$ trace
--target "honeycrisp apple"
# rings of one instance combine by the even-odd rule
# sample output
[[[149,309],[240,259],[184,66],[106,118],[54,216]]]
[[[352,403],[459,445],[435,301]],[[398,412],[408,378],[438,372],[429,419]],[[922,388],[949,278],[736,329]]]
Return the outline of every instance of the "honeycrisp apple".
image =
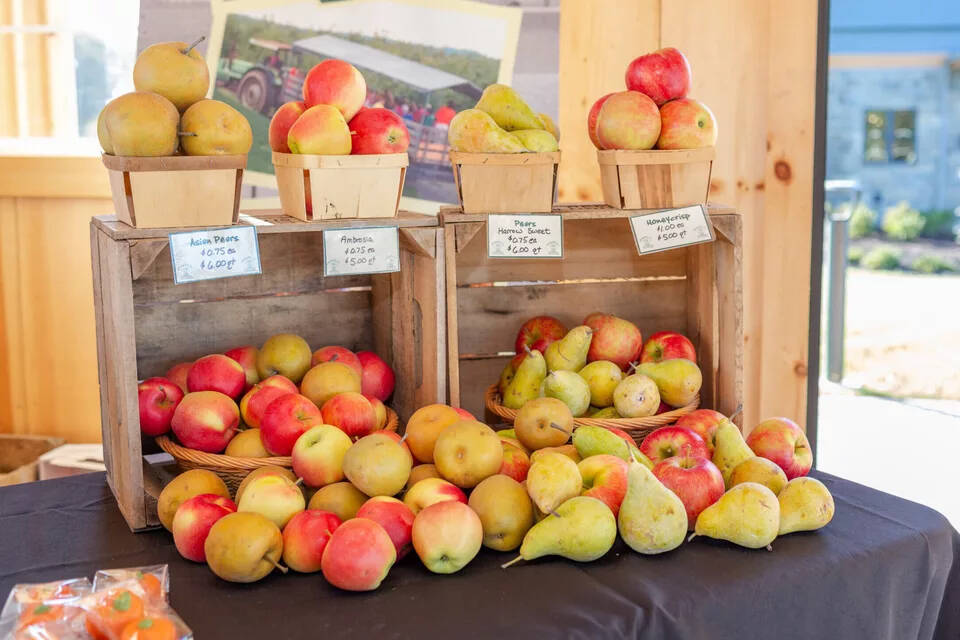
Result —
[[[176,384],[166,378],[154,377],[146,380],[138,385],[138,399],[140,428],[143,434],[150,436],[159,436],[169,431],[174,412],[184,396],[184,394]]]
[[[412,527],[415,517],[413,511],[405,504],[396,498],[385,496],[377,496],[371,498],[363,504],[357,512],[356,518],[366,518],[374,521],[381,525],[390,537],[395,547],[398,560],[404,557],[411,550]]]
[[[766,419],[755,427],[745,442],[756,455],[769,459],[782,468],[788,480],[807,475],[813,463],[812,451],[808,440],[802,429],[792,420],[782,417]]]
[[[208,533],[213,524],[222,517],[237,510],[236,506],[232,500],[223,496],[214,494],[200,494],[185,501],[177,509],[173,519],[172,532],[176,548],[183,557],[194,562],[206,562],[204,546]]]
[[[711,461],[703,457],[681,456],[673,456],[663,460],[654,466],[653,473],[661,483],[677,495],[686,507],[688,526],[693,529],[699,513],[718,500],[724,493],[724,481],[721,472]]]
[[[320,411],[307,397],[297,394],[287,394],[279,397],[269,404],[264,412],[260,425],[262,441],[266,450],[275,456],[287,456],[291,454],[294,445],[299,437],[311,427],[322,424],[322,419]]]
[[[539,351],[544,354],[549,344],[561,339],[566,335],[568,329],[557,319],[550,316],[537,316],[526,321],[521,327],[515,341],[515,350],[517,354],[525,353],[526,349]]]
[[[717,138],[717,125],[712,111],[704,103],[688,98],[683,98],[668,102],[660,108],[661,124],[660,136],[657,142],[657,148],[666,150],[675,149],[691,149],[715,146]]]
[[[245,424],[251,427],[259,427],[264,412],[272,401],[283,395],[299,393],[297,387],[286,378],[280,375],[273,375],[256,384],[247,391],[241,399],[239,406],[241,415]]]
[[[224,450],[235,433],[239,423],[239,411],[235,402],[225,394],[215,391],[201,391],[186,394],[176,408],[171,423],[172,431],[185,447],[196,449],[210,453],[218,453]]]
[[[526,452],[521,447],[502,439],[501,440],[503,451],[503,460],[499,472],[512,478],[519,483],[525,480],[531,464],[530,459]]]
[[[321,563],[321,569],[326,580],[331,584],[341,589],[352,591],[368,591],[377,589],[397,559],[395,546],[389,535],[379,523],[366,518],[353,518],[340,525],[333,533],[325,548]]]
[[[314,66],[306,75],[303,86],[304,102],[308,108],[318,105],[331,105],[339,110],[345,120],[351,120],[361,108],[366,98],[366,82],[361,73],[351,64],[342,60],[326,59]]]
[[[187,385],[190,392],[205,391],[217,391],[233,398],[238,398],[243,391],[246,383],[246,375],[240,363],[233,359],[221,354],[213,354],[198,359],[189,370],[187,378]]]
[[[725,416],[719,412],[708,409],[698,409],[678,419],[674,426],[686,428],[700,435],[706,443],[711,456],[715,445],[715,438],[716,430],[721,420],[725,419]]]
[[[668,426],[659,428],[648,434],[640,445],[640,449],[655,465],[661,461],[676,456],[684,456],[709,459],[710,455],[706,443],[697,433],[685,428],[674,426]]]
[[[578,465],[581,475],[583,486],[582,495],[597,498],[606,504],[616,518],[627,489],[628,463],[619,457],[606,454],[600,454],[583,459]]]
[[[685,335],[672,331],[661,331],[650,335],[642,349],[640,362],[659,362],[663,360],[681,358],[696,362],[696,352],[692,343]]]
[[[351,439],[340,429],[331,425],[322,424],[312,427],[298,437],[291,452],[293,472],[309,487],[320,487],[344,480],[343,465],[343,457],[352,444]]]
[[[648,96],[636,91],[625,91],[612,94],[602,105],[597,116],[596,132],[598,140],[604,149],[644,150],[653,148],[660,134],[661,126],[661,116],[656,104]]]
[[[683,54],[675,48],[667,47],[639,57],[633,60],[628,66],[625,76],[627,89],[643,93],[651,98],[658,106],[675,99],[685,97],[689,91],[691,82],[691,71],[689,63]]]
[[[337,427],[352,439],[361,438],[369,434],[375,429],[377,421],[376,413],[372,405],[361,393],[350,392],[336,394],[324,403],[321,408],[323,422]]]
[[[400,116],[388,109],[382,108],[362,108],[348,123],[352,136],[352,154],[377,154],[400,153],[406,152],[409,145],[409,133]]]
[[[615,316],[599,313],[594,313],[585,318],[583,324],[590,327],[593,331],[587,358],[589,362],[601,360],[607,360],[616,364],[623,370],[627,370],[631,362],[636,360],[643,346],[642,334],[636,325],[629,321]]]
[[[284,104],[276,111],[271,120],[268,132],[268,142],[272,151],[282,153],[291,153],[290,149],[287,143],[287,137],[290,129],[298,118],[306,109],[305,104],[301,101],[292,101]]]
[[[240,364],[244,371],[246,379],[244,391],[248,390],[260,380],[259,374],[256,367],[256,363],[258,352],[258,348],[254,346],[243,346],[225,352],[224,355],[234,360]]]

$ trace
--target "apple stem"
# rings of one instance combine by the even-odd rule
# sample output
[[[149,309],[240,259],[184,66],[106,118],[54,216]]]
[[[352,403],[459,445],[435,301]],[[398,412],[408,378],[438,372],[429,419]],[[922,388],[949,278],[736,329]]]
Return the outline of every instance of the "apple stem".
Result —
[[[636,368],[637,367],[637,363],[635,362],[631,362],[628,368],[628,372],[633,372]]]
[[[739,415],[743,410],[743,406],[741,403],[736,409],[729,417],[728,419],[732,421],[735,417]]]
[[[179,131],[178,134],[180,136],[197,136],[199,135],[195,132],[189,132]]]
[[[298,477],[295,482],[295,486],[299,486],[303,483],[303,479],[302,477]]]
[[[275,568],[279,570],[284,574],[288,573],[289,569],[285,566],[281,564],[277,561],[269,558],[267,558]]]
[[[693,540],[697,535],[696,533],[691,533],[691,535],[687,538],[687,542],[689,542]]]
[[[184,55],[189,54],[196,46],[206,39],[206,36],[201,36],[186,49],[181,51]]]
[[[406,431],[401,438],[399,443],[403,443],[406,439],[408,435],[408,434]]]
[[[557,423],[551,422],[549,425],[550,427],[563,432],[568,433],[566,429],[565,429]]]
[[[527,355],[529,355],[531,354],[531,350],[528,345],[524,345],[524,350]]]
[[[501,569],[505,569],[523,560],[522,554],[521,556],[518,556],[514,559],[506,563],[501,565]]]
[[[337,355],[339,354],[333,354],[330,358],[329,362],[333,362],[337,360],[339,356]]]
[[[557,511],[550,509],[552,510],[548,510],[548,513],[558,518],[562,518],[562,516],[556,512]]]

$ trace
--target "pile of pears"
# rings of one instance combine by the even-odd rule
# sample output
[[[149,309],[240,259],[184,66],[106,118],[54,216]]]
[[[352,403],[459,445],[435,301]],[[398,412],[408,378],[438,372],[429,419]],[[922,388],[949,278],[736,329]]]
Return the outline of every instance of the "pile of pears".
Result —
[[[132,74],[136,91],[114,98],[102,109],[97,122],[97,135],[103,151],[111,155],[131,157],[154,157],[171,156],[179,153],[197,156],[220,155],[246,155],[252,146],[252,132],[249,122],[239,111],[221,101],[205,99],[210,83],[208,68],[203,57],[195,48],[203,38],[191,44],[180,42],[158,43],[147,47],[138,57]]]
[[[506,153],[553,152],[558,150],[559,131],[548,114],[534,112],[515,90],[504,84],[492,84],[485,89],[475,107],[459,112],[450,122],[448,136],[450,147],[455,151],[475,153]]]

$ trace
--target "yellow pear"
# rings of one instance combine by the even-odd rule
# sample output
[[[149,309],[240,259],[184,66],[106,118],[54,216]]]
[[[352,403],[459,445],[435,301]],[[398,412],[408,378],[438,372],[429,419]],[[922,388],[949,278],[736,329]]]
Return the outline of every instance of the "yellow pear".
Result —
[[[243,155],[248,153],[252,145],[252,130],[248,121],[241,113],[226,103],[215,100],[204,99],[192,104],[183,114],[180,125],[181,146],[187,155],[201,156],[218,155]]]
[[[538,116],[542,122],[546,131],[550,133],[557,142],[559,142],[560,136],[559,130],[551,116],[545,113],[537,113]]]
[[[715,434],[712,461],[719,470],[723,476],[725,484],[728,489],[732,486],[731,477],[733,470],[744,461],[755,456],[753,452],[746,443],[738,427],[727,419],[723,417],[718,424]]]
[[[201,41],[199,40],[191,45],[184,42],[167,42],[154,44],[146,48],[137,58],[133,72],[134,87],[139,91],[151,91],[167,98],[181,112],[206,96],[210,84],[208,68],[203,55],[193,47]]]
[[[159,495],[157,505],[159,521],[167,530],[172,531],[172,524],[175,513],[181,504],[192,497],[203,494],[215,494],[227,498],[231,497],[229,491],[222,479],[211,471],[204,469],[192,469],[178,475],[165,486]]]
[[[476,153],[522,153],[528,151],[517,137],[499,127],[489,115],[478,109],[467,109],[456,114],[449,124],[448,139],[451,149],[456,151]]]
[[[408,481],[413,465],[413,460],[409,449],[388,433],[375,432],[361,438],[351,445],[343,457],[343,472],[347,479],[367,496],[394,496],[402,490]]]
[[[577,464],[567,456],[554,452],[549,452],[538,456],[536,460],[531,464],[526,480],[527,491],[535,504],[542,511],[546,513],[552,512],[560,505],[569,499],[580,494],[582,489],[582,478]]]
[[[667,404],[673,407],[682,407],[691,403],[696,397],[702,385],[702,374],[699,368],[694,362],[680,358],[653,362],[641,363],[636,368],[636,372],[647,376],[653,379],[659,389],[661,399]]]
[[[517,548],[521,543],[526,533],[534,525],[534,515],[533,506],[525,488],[511,477],[501,474],[497,474],[484,479],[472,491],[467,505],[479,515],[483,529],[483,546],[499,551],[509,551]]]
[[[719,500],[702,511],[697,518],[694,536],[703,536],[728,541],[741,546],[755,549],[768,547],[778,534],[780,526],[780,506],[776,496],[765,486],[757,483],[747,482],[736,486],[727,491]]]
[[[544,356],[548,371],[578,371],[584,368],[591,342],[593,330],[589,327],[584,325],[575,327],[569,331],[562,339],[552,342],[545,351]]]
[[[734,468],[730,476],[730,487],[747,482],[754,482],[762,484],[768,488],[777,496],[787,483],[787,477],[783,470],[775,463],[765,458],[754,456],[743,461]]]
[[[558,399],[568,406],[573,416],[577,417],[585,415],[589,408],[590,394],[589,386],[583,378],[573,371],[551,371],[540,385],[540,396]]]
[[[276,567],[286,572],[278,563],[282,553],[283,543],[281,531],[276,524],[259,513],[247,512],[236,512],[224,516],[215,522],[210,529],[204,544],[204,550],[208,567],[221,579],[232,582],[247,583],[258,581],[267,575]]]
[[[535,450],[529,455],[529,460],[531,464],[544,455],[548,453],[557,453],[567,457],[576,463],[579,463],[582,459],[576,448],[572,443],[559,446],[551,447],[547,447]]]
[[[260,428],[253,428],[244,430],[231,439],[223,453],[228,456],[254,458],[270,457],[270,455],[263,446],[260,436]]]
[[[622,418],[614,406],[610,406],[601,408],[594,407],[588,412],[586,417],[601,419],[617,419]]]
[[[523,360],[517,368],[515,374],[509,383],[503,396],[503,404],[508,408],[518,410],[529,401],[539,397],[539,388],[547,373],[545,361],[540,351],[533,350]]]
[[[155,93],[143,91],[137,91],[122,95],[110,101],[103,109],[98,117],[97,130],[99,142],[105,153],[119,156],[146,157],[172,156],[176,152],[178,144],[177,128],[179,121],[179,114],[176,108],[169,100]]]
[[[599,409],[610,408],[613,404],[613,392],[623,377],[623,373],[619,366],[612,362],[604,360],[597,360],[586,365],[578,373],[588,384],[591,394],[591,404]],[[617,418],[618,414],[614,413],[610,417]]]
[[[513,135],[524,145],[526,149],[532,152],[553,152],[559,149],[558,142],[550,132],[544,130],[528,129],[513,131]]]
[[[587,496],[577,496],[566,501],[556,509],[555,514],[548,515],[539,521],[525,535],[520,551],[520,556],[502,566],[505,568],[521,559],[530,560],[549,555],[556,555],[579,562],[589,562],[604,556],[611,548],[616,539],[617,529],[616,521],[611,510],[599,499]]]
[[[514,89],[506,85],[500,84],[491,84],[485,88],[475,108],[489,114],[495,123],[507,131],[526,130],[530,129],[539,130],[545,129],[544,123]]]
[[[525,402],[518,412],[514,424],[514,428],[517,438],[526,449],[535,450],[547,447],[561,446],[567,442],[574,427],[574,417],[569,407],[563,402],[555,398],[541,397]]]
[[[636,552],[644,554],[657,554],[672,550],[682,543],[688,531],[688,523],[685,506],[678,496],[662,484],[647,467],[634,461],[629,468],[627,490],[618,515],[618,525],[620,533],[625,542]]]
[[[825,485],[817,479],[809,477],[798,477],[788,482],[779,494],[780,516],[779,531],[780,535],[794,532],[815,530],[821,528],[830,522],[834,514],[835,508],[833,497]]]

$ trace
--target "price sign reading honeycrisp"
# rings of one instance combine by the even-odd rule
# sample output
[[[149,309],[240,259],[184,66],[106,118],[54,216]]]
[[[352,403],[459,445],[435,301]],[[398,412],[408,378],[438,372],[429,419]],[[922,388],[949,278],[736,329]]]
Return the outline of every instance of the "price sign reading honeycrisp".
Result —
[[[171,233],[169,237],[169,245],[174,278],[176,284],[239,276],[261,274],[261,267],[257,235],[254,226],[234,226],[225,228]]]
[[[326,229],[323,233],[324,257],[324,276],[372,274],[396,272],[400,270],[398,228],[394,226],[378,227]]]
[[[561,216],[554,214],[517,214],[515,215],[489,215],[487,219],[487,234],[488,258],[563,258],[563,225]]]
[[[703,204],[634,216],[629,219],[639,254],[643,255],[695,244],[710,242],[715,239],[712,227]]]

